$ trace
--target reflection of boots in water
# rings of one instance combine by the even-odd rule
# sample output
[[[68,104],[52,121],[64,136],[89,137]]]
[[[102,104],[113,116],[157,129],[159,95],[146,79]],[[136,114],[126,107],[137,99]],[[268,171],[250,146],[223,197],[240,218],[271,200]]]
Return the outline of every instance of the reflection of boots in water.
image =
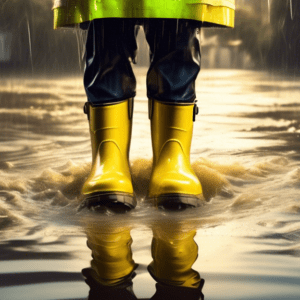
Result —
[[[105,209],[110,209],[115,211],[122,210],[129,210],[135,207],[136,205],[131,178],[129,163],[129,153],[132,123],[132,110],[133,99],[94,107],[89,103],[84,106],[89,119],[91,140],[92,148],[92,166],[90,174],[83,186],[82,191],[85,200],[82,204],[82,207],[94,208],[98,210]]]
[[[137,300],[136,296],[134,294],[132,287],[132,280],[133,276],[123,283],[115,286],[106,286],[102,285],[91,277],[90,278],[90,273],[86,270],[88,269],[84,269],[83,268],[82,273],[86,278],[85,282],[89,285],[90,289],[88,300]]]
[[[198,256],[198,247],[194,240],[196,232],[195,230],[189,230],[185,231],[179,226],[172,224],[160,224],[157,228],[153,229],[152,254],[153,259],[152,263],[148,266],[148,270],[151,275],[156,281],[156,294],[150,299],[155,300],[182,300],[186,299],[191,300],[200,300],[204,299],[204,295],[202,293],[202,289],[204,284],[204,280],[200,278],[200,274],[191,268]]]
[[[92,256],[91,267],[82,270],[82,274],[86,278],[86,282],[90,288],[89,296],[88,300],[94,300],[98,299],[109,300],[132,300],[137,299],[134,294],[132,287],[132,280],[135,275],[134,271],[137,267],[132,258],[131,246],[132,240],[130,234],[130,230],[126,228],[117,228],[107,225],[100,228],[91,228],[86,230],[87,232],[88,240],[87,245],[92,251]]]
[[[202,292],[202,289],[204,284],[204,280],[202,280],[201,283],[198,288],[179,287],[175,286],[170,286],[157,283],[156,286],[156,291],[155,295],[150,299],[153,300],[204,300],[204,296]]]

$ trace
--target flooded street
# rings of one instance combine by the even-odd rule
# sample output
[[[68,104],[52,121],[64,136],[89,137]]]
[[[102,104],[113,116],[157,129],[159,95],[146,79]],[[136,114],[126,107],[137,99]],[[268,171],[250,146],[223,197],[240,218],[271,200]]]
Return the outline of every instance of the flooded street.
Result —
[[[134,185],[138,198],[138,206],[134,211],[124,216],[102,216],[77,212],[81,187],[89,171],[91,160],[90,141],[86,117],[81,109],[86,99],[81,78],[1,78],[0,89],[1,130],[0,137],[0,222],[1,230],[0,299],[85,299],[89,290],[80,273],[83,268],[89,267],[92,253],[86,246],[86,228],[98,228],[99,232],[112,228],[120,229],[121,233],[128,228],[128,239],[131,233],[133,259],[139,266],[136,270],[137,276],[133,279],[135,295],[140,299],[150,299],[155,292],[155,282],[146,270],[151,261],[151,243],[153,232],[158,244],[164,240],[171,248],[175,241],[188,239],[193,246],[193,237],[188,233],[197,232],[194,239],[198,247],[198,257],[192,268],[206,281],[202,291],[206,299],[279,299],[299,299],[300,257],[300,128],[299,79],[260,71],[238,70],[202,70],[196,84],[199,113],[195,122],[191,153],[192,165],[203,186],[204,195],[207,202],[200,208],[179,213],[169,213],[157,210],[144,200],[150,175],[152,153],[145,82],[147,69],[142,67],[136,68],[137,88],[134,109],[132,142],[130,155]],[[170,222],[175,229],[169,233]]]

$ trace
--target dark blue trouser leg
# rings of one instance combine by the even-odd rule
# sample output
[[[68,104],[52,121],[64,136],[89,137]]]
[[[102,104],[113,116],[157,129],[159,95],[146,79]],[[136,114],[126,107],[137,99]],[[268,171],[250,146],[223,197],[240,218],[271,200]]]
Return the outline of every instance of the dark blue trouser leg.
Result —
[[[199,22],[191,20],[165,19],[147,19],[144,24],[146,38],[150,47],[150,67],[147,76],[147,94],[148,98],[153,98],[157,100],[168,102],[194,102],[196,97],[195,90],[195,81],[200,70],[200,48],[199,41],[197,37],[197,32],[201,25]]]
[[[96,19],[89,24],[86,46],[86,62],[84,76],[84,86],[88,97],[88,101],[94,105],[100,105],[124,100],[135,96],[136,82],[130,62],[135,60],[137,50],[136,37],[138,29],[135,25],[135,19]]]

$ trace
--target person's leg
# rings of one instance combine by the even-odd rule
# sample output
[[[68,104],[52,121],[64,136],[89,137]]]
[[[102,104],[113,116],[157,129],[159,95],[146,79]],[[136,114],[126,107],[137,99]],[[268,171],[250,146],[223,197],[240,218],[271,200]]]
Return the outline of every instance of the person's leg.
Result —
[[[201,23],[191,20],[165,19],[150,19],[145,21],[144,27],[146,38],[150,48],[150,66],[147,75],[147,94],[149,99],[154,99],[165,102],[192,103],[196,100],[195,87],[195,81],[200,70],[200,47],[197,35]]]
[[[201,185],[190,165],[190,151],[193,127],[193,122],[197,113],[197,107],[195,103],[195,81],[200,69],[200,47],[197,32],[201,24],[190,20],[161,19],[155,20],[151,19],[145,22],[145,34],[150,47],[150,66],[147,76],[147,93],[149,100],[149,116],[151,120],[151,130],[153,149],[153,165],[148,194],[148,198],[154,200],[157,206],[161,206],[165,208],[174,209],[199,206],[203,200]]]
[[[135,207],[136,203],[131,178],[129,163],[129,153],[132,123],[133,99],[135,95],[136,81],[131,66],[131,60],[135,59],[137,48],[136,40],[137,30],[134,19],[98,19],[91,22],[88,31],[86,47],[86,64],[84,76],[84,84],[88,99],[85,105],[85,112],[88,116],[92,146],[92,167],[89,176],[83,185],[82,192],[84,199],[81,207],[100,209],[127,210]]]
[[[89,102],[94,106],[111,103],[118,102],[135,96],[136,82],[130,62],[135,60],[137,51],[137,47],[136,38],[138,27],[135,26],[136,21],[133,19],[121,19],[115,18],[113,19],[97,19],[92,21],[89,26],[86,45],[86,61],[84,75],[84,85]]]

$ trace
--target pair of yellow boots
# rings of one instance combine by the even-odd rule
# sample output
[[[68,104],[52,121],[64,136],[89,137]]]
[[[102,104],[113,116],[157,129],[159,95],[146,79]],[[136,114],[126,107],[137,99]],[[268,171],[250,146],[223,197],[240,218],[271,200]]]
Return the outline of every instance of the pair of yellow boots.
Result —
[[[149,115],[151,122],[151,130],[153,150],[153,166],[147,198],[153,200],[156,206],[168,209],[180,209],[188,207],[198,207],[203,200],[201,185],[190,165],[190,151],[194,119],[197,107],[193,104],[168,104],[154,100],[149,100]],[[94,207],[117,208],[129,210],[136,206],[136,202],[131,177],[129,161],[129,152],[131,136],[133,104],[133,98],[116,103],[94,107],[88,103],[84,107],[89,119],[92,148],[92,169],[82,188],[82,193],[85,199],[81,205],[89,208]]]

